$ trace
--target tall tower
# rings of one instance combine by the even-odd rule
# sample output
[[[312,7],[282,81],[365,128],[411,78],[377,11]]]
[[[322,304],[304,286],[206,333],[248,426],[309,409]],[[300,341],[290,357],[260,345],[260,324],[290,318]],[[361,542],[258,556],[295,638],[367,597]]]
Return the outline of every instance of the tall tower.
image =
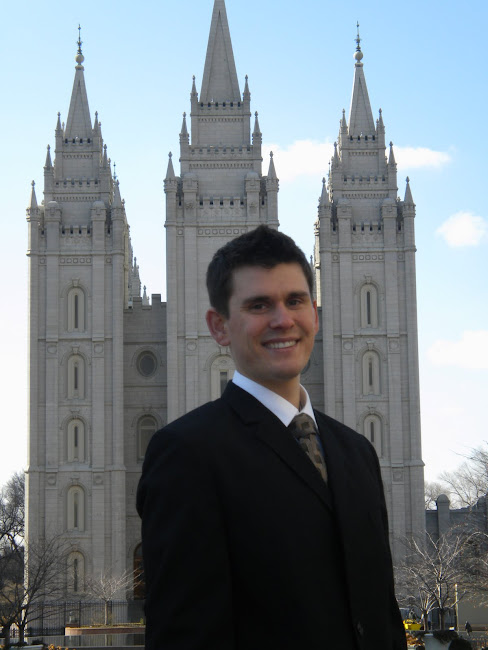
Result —
[[[132,284],[132,265],[128,226],[118,184],[112,176],[97,114],[92,127],[84,77],[83,56],[79,38],[74,82],[66,126],[58,116],[55,132],[55,155],[53,163],[49,146],[44,169],[44,201],[38,206],[34,186],[27,214],[29,237],[29,354],[30,376],[29,454],[27,476],[27,534],[29,540],[51,539],[58,535],[69,539],[73,549],[68,564],[68,593],[83,593],[82,577],[86,574],[121,573],[126,569],[125,492],[123,398],[123,313],[130,300],[129,288]]]
[[[200,97],[197,92],[194,78],[191,94],[191,139],[188,131],[185,113],[180,136],[180,176],[175,176],[171,154],[165,181],[166,207],[167,282],[168,416],[170,421],[202,403],[219,396],[221,388],[231,375],[233,366],[228,350],[219,348],[208,333],[204,317],[208,304],[205,277],[207,266],[214,252],[232,238],[263,223],[278,227],[277,203],[278,183],[272,158],[267,176],[262,176],[261,135],[256,112],[251,136],[250,92],[247,79],[241,96],[236,70],[224,0],[215,0]]]
[[[392,143],[386,159],[385,132],[381,111],[375,125],[372,114],[364,73],[358,32],[352,96],[348,122],[344,110],[331,164],[328,187],[324,181],[316,225],[315,260],[318,299],[322,307],[322,340],[323,398],[325,411],[368,437],[376,448],[382,468],[396,553],[396,538],[422,530],[424,526],[423,497],[423,464],[421,460],[419,396],[414,219],[415,209],[408,179],[403,202],[397,198],[397,172]]]

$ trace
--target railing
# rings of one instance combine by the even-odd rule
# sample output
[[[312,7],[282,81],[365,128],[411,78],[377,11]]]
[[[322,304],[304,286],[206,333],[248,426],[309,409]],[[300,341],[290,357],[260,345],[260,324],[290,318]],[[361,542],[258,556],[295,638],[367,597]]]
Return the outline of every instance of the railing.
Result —
[[[79,601],[45,602],[36,606],[31,612],[27,629],[27,633],[29,637],[49,635],[64,635],[65,626],[83,626],[102,625],[106,622],[111,625],[118,625],[126,623],[137,623],[144,622],[143,601],[139,600],[127,601],[111,601],[107,603],[100,601],[93,601],[77,600]]]

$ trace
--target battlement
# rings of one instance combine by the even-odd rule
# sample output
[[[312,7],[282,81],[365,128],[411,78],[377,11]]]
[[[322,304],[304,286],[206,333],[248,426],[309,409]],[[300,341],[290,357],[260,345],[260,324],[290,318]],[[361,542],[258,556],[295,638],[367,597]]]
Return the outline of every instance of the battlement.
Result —
[[[368,185],[387,184],[387,180],[385,175],[360,175],[354,174],[350,175],[343,175],[343,183],[356,184],[359,186]]]
[[[91,178],[86,178],[84,177],[80,179],[76,178],[66,178],[60,181],[56,181],[55,184],[56,187],[66,187],[70,186],[78,188],[87,188],[93,186],[93,185],[98,186],[100,182],[99,179]]]
[[[211,110],[217,113],[224,113],[227,111],[237,111],[241,112],[245,105],[243,101],[229,101],[217,102],[211,101],[206,103],[204,102],[198,102],[197,106],[199,115],[210,112]]]
[[[199,160],[205,161],[206,160],[211,160],[218,154],[226,156],[230,158],[245,157],[243,156],[250,157],[253,152],[253,145],[249,144],[245,145],[228,145],[216,146],[210,145],[199,147],[194,147],[190,148],[190,153],[192,157],[198,156]]]
[[[61,225],[60,232],[61,236],[70,236],[74,235],[85,236],[91,236],[91,224],[85,225],[68,225],[70,226]]]

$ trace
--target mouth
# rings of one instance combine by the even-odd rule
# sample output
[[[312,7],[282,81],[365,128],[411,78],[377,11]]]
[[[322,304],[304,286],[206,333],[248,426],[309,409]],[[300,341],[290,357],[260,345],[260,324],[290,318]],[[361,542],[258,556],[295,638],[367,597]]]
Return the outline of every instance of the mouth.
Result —
[[[281,349],[293,347],[297,344],[298,340],[290,340],[288,341],[280,341],[265,343],[264,346],[269,349]]]

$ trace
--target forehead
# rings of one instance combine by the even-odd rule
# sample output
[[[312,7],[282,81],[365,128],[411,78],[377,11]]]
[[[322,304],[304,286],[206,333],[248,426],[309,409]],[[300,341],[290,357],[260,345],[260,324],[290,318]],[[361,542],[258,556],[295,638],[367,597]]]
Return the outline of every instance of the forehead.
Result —
[[[237,297],[241,298],[250,295],[264,295],[278,291],[283,293],[309,291],[308,283],[302,268],[298,263],[293,262],[291,263],[280,263],[270,268],[266,268],[261,266],[244,266],[234,270],[232,274],[232,282],[231,299]]]

